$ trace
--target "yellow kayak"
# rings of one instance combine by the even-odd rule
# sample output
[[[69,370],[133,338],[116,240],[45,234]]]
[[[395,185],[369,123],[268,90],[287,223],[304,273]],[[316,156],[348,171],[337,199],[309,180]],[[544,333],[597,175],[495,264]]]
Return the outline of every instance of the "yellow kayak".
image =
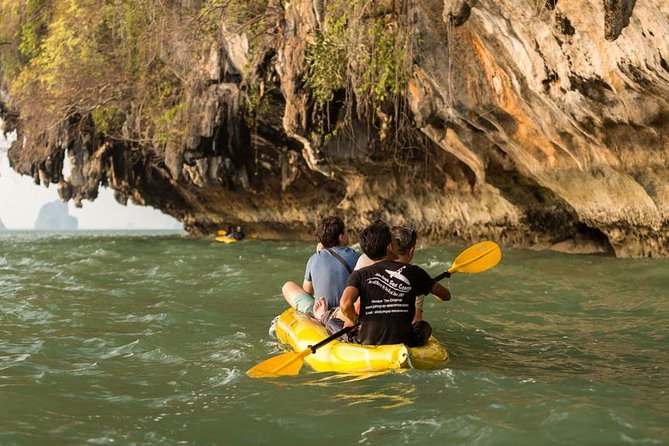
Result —
[[[216,241],[226,243],[226,244],[238,242],[238,240],[234,238],[227,236],[217,236],[215,239]]]
[[[304,360],[315,370],[319,372],[340,372],[349,373],[378,372],[404,368],[412,368],[427,369],[442,366],[448,359],[448,353],[438,340],[431,336],[426,346],[410,348],[403,344],[374,346],[347,343],[335,340],[317,349],[315,353],[306,356]],[[281,313],[276,322],[276,336],[281,343],[288,345],[295,351],[299,352],[304,350],[328,337],[325,327],[312,318],[291,308]]]

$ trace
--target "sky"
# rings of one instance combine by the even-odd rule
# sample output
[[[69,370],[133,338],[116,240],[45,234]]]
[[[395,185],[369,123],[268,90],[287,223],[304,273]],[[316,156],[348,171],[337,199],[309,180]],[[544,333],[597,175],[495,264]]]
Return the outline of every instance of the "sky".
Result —
[[[31,177],[20,175],[10,168],[6,151],[15,135],[9,134],[6,139],[0,130],[0,219],[6,228],[12,230],[20,230],[33,229],[36,220],[41,207],[46,203],[58,200],[57,185],[51,184],[48,188],[41,185],[35,185]],[[135,205],[128,201],[128,205],[124,206],[116,202],[111,189],[100,187],[97,200],[91,202],[86,200],[82,201],[83,208],[76,208],[70,200],[68,204],[69,214],[77,218],[79,229],[89,230],[108,229],[182,229],[181,225],[176,219],[153,208]]]

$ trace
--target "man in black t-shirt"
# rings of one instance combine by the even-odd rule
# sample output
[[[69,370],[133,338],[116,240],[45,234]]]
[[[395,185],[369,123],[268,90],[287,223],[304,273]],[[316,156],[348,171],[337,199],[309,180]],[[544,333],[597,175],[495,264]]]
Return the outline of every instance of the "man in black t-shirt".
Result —
[[[426,342],[427,338],[421,341],[416,340],[412,323],[415,312],[416,295],[432,293],[442,300],[450,300],[450,293],[446,288],[434,282],[424,270],[417,266],[395,261],[388,254],[391,238],[390,228],[385,222],[377,221],[363,231],[360,236],[360,245],[367,256],[374,260],[375,264],[353,272],[350,277],[341,299],[341,308],[346,319],[345,326],[352,326],[358,317],[354,309],[355,300],[360,296],[360,309],[359,313],[360,327],[356,342],[369,345],[395,344],[402,343],[413,346]]]

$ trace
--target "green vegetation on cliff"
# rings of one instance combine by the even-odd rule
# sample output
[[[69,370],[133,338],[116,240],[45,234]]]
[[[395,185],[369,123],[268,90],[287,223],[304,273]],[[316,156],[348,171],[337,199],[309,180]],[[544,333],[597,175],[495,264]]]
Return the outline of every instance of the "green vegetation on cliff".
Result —
[[[171,131],[163,121],[173,118],[181,99],[181,83],[176,73],[163,63],[160,56],[161,41],[170,31],[170,11],[151,1],[45,0],[0,0],[2,13],[0,31],[3,83],[9,91],[15,108],[20,111],[22,119],[31,123],[33,128],[46,129],[73,116],[92,117],[97,130],[121,138],[121,124],[130,116],[136,117],[134,128],[140,131],[125,138],[146,141]]]
[[[385,6],[375,7],[373,2],[358,0],[339,0],[328,4],[325,21],[314,42],[308,47],[306,57],[308,68],[306,77],[307,85],[312,88],[314,99],[322,105],[332,100],[336,90],[349,89],[354,93],[359,105],[359,110],[366,106],[372,110],[378,107],[389,98],[396,99],[406,85],[411,65],[411,42],[410,35],[404,24],[400,23],[400,16],[397,11]],[[397,2],[399,8],[402,2]]]
[[[248,66],[244,67],[246,105],[250,110],[260,106],[264,91],[257,86],[258,69],[282,19],[284,3],[270,0],[233,1],[229,0],[207,0],[191,9],[168,2],[157,2],[150,0],[0,0],[0,62],[2,83],[10,93],[12,105],[34,129],[47,129],[72,117],[91,118],[96,130],[110,137],[159,146],[186,135],[178,115],[184,111],[185,89],[192,80],[187,61],[175,66],[166,44],[169,39],[184,39],[193,67],[207,50],[207,42],[217,41],[223,31],[247,35],[249,42]],[[386,6],[374,6],[374,2],[338,0],[328,4],[321,22],[305,52],[307,71],[302,73],[316,103],[322,108],[333,99],[335,93],[345,90],[349,105],[355,104],[359,114],[373,117],[386,100],[395,98],[405,86],[411,63],[410,38],[399,21],[398,11]]]

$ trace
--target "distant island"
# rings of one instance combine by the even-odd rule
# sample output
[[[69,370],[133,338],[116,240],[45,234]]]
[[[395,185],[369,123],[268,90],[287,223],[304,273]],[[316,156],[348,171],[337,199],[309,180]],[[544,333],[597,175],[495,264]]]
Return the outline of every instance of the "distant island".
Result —
[[[57,200],[43,205],[40,210],[36,221],[34,227],[35,230],[78,230],[78,220],[74,217],[69,215],[67,203],[66,203]]]

